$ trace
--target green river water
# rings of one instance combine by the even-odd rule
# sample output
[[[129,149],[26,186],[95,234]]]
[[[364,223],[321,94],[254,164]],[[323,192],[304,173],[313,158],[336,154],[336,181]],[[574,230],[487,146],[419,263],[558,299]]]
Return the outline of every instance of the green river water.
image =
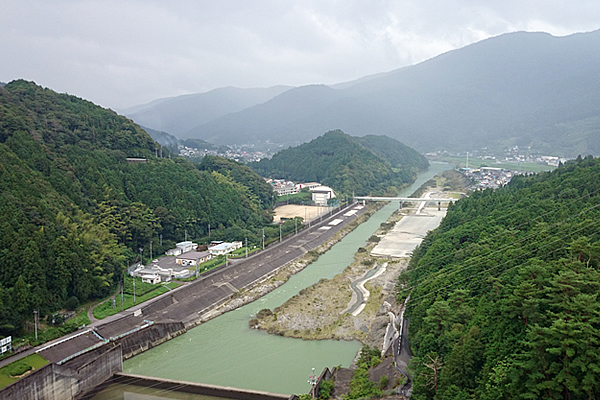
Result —
[[[124,372],[173,379],[286,394],[297,393],[308,393],[310,389],[308,379],[313,367],[318,374],[326,367],[349,366],[362,345],[358,342],[337,341],[333,340],[311,341],[281,337],[248,328],[248,321],[260,310],[266,308],[273,309],[300,291],[324,278],[331,278],[351,264],[356,251],[398,207],[398,203],[390,203],[382,208],[367,221],[345,237],[317,260],[280,287],[252,303],[222,315],[197,327],[178,337],[124,362]],[[419,174],[417,181],[403,191],[399,196],[408,196],[433,176],[452,167],[451,165],[435,163],[427,172]]]

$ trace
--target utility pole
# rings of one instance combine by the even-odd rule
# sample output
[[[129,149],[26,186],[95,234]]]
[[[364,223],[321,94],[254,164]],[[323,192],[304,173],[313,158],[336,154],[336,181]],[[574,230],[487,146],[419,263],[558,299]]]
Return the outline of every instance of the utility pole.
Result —
[[[37,326],[38,322],[38,310],[35,310],[33,312],[34,314],[35,338],[37,342],[38,336]]]
[[[282,225],[281,220],[279,225],[280,227],[280,242],[282,242]]]
[[[162,236],[163,238],[162,232],[159,236],[160,241],[160,245],[162,248]]]
[[[245,239],[246,255],[246,259],[248,256],[248,249],[247,236]]]
[[[210,222],[208,225],[208,236],[210,240],[211,233]]]
[[[150,249],[150,259],[151,261],[153,257],[152,256],[152,240],[150,240],[150,247],[149,245]]]
[[[264,227],[262,230],[262,248],[264,251],[265,245],[265,238]]]
[[[315,368],[312,368],[312,374],[310,375],[308,383],[312,384],[311,385],[311,391],[312,399],[314,400],[315,398],[315,389],[317,381],[317,378],[315,374]]]
[[[295,233],[297,236],[297,219],[298,218],[294,217],[295,225]]]

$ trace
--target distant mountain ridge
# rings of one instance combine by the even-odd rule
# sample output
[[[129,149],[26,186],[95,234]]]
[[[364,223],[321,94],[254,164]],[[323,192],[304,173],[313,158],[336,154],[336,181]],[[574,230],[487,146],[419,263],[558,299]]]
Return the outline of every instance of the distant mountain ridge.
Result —
[[[289,86],[276,86],[268,88],[259,88],[245,89],[229,87],[215,89],[208,92],[155,100],[147,104],[130,108],[122,111],[126,115],[137,123],[159,131],[164,131],[185,139],[188,131],[211,120],[230,113],[237,112],[270,99],[289,89]]]
[[[446,53],[415,65],[333,86],[312,85],[289,89],[265,101],[235,112],[206,116],[206,120],[185,132],[185,136],[200,138],[216,144],[239,144],[253,142],[269,142],[287,145],[297,145],[313,139],[325,131],[339,129],[351,135],[381,134],[392,137],[421,152],[441,150],[468,150],[486,147],[501,149],[514,146],[531,147],[531,151],[566,156],[581,154],[600,154],[600,54],[600,30],[555,38],[549,34],[520,32],[501,35]]]

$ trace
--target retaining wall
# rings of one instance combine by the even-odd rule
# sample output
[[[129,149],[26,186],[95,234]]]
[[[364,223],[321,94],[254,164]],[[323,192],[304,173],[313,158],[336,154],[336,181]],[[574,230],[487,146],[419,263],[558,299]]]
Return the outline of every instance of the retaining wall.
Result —
[[[186,328],[182,322],[165,322],[161,323],[156,323],[147,327],[118,339],[114,342],[120,344],[122,349],[122,354],[123,360],[125,360],[154,347],[186,332]]]

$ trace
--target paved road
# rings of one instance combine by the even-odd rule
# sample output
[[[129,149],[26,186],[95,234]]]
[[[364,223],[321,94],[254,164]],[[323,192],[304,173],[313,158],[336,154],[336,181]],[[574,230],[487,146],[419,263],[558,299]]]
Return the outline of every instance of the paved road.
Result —
[[[79,331],[0,362],[0,367],[37,350],[51,362],[58,362],[73,354],[82,351],[107,339],[113,338],[145,325],[149,321],[159,322],[182,321],[187,325],[191,325],[213,308],[229,299],[234,292],[249,288],[290,262],[302,256],[307,252],[315,249],[332,237],[343,227],[352,222],[366,210],[363,206],[354,205],[330,216],[280,243],[275,244],[249,258],[235,261],[230,265],[217,268],[204,274],[197,280],[130,309],[90,324],[86,329],[94,328],[94,332]],[[348,213],[348,209],[357,210],[353,213]]]

